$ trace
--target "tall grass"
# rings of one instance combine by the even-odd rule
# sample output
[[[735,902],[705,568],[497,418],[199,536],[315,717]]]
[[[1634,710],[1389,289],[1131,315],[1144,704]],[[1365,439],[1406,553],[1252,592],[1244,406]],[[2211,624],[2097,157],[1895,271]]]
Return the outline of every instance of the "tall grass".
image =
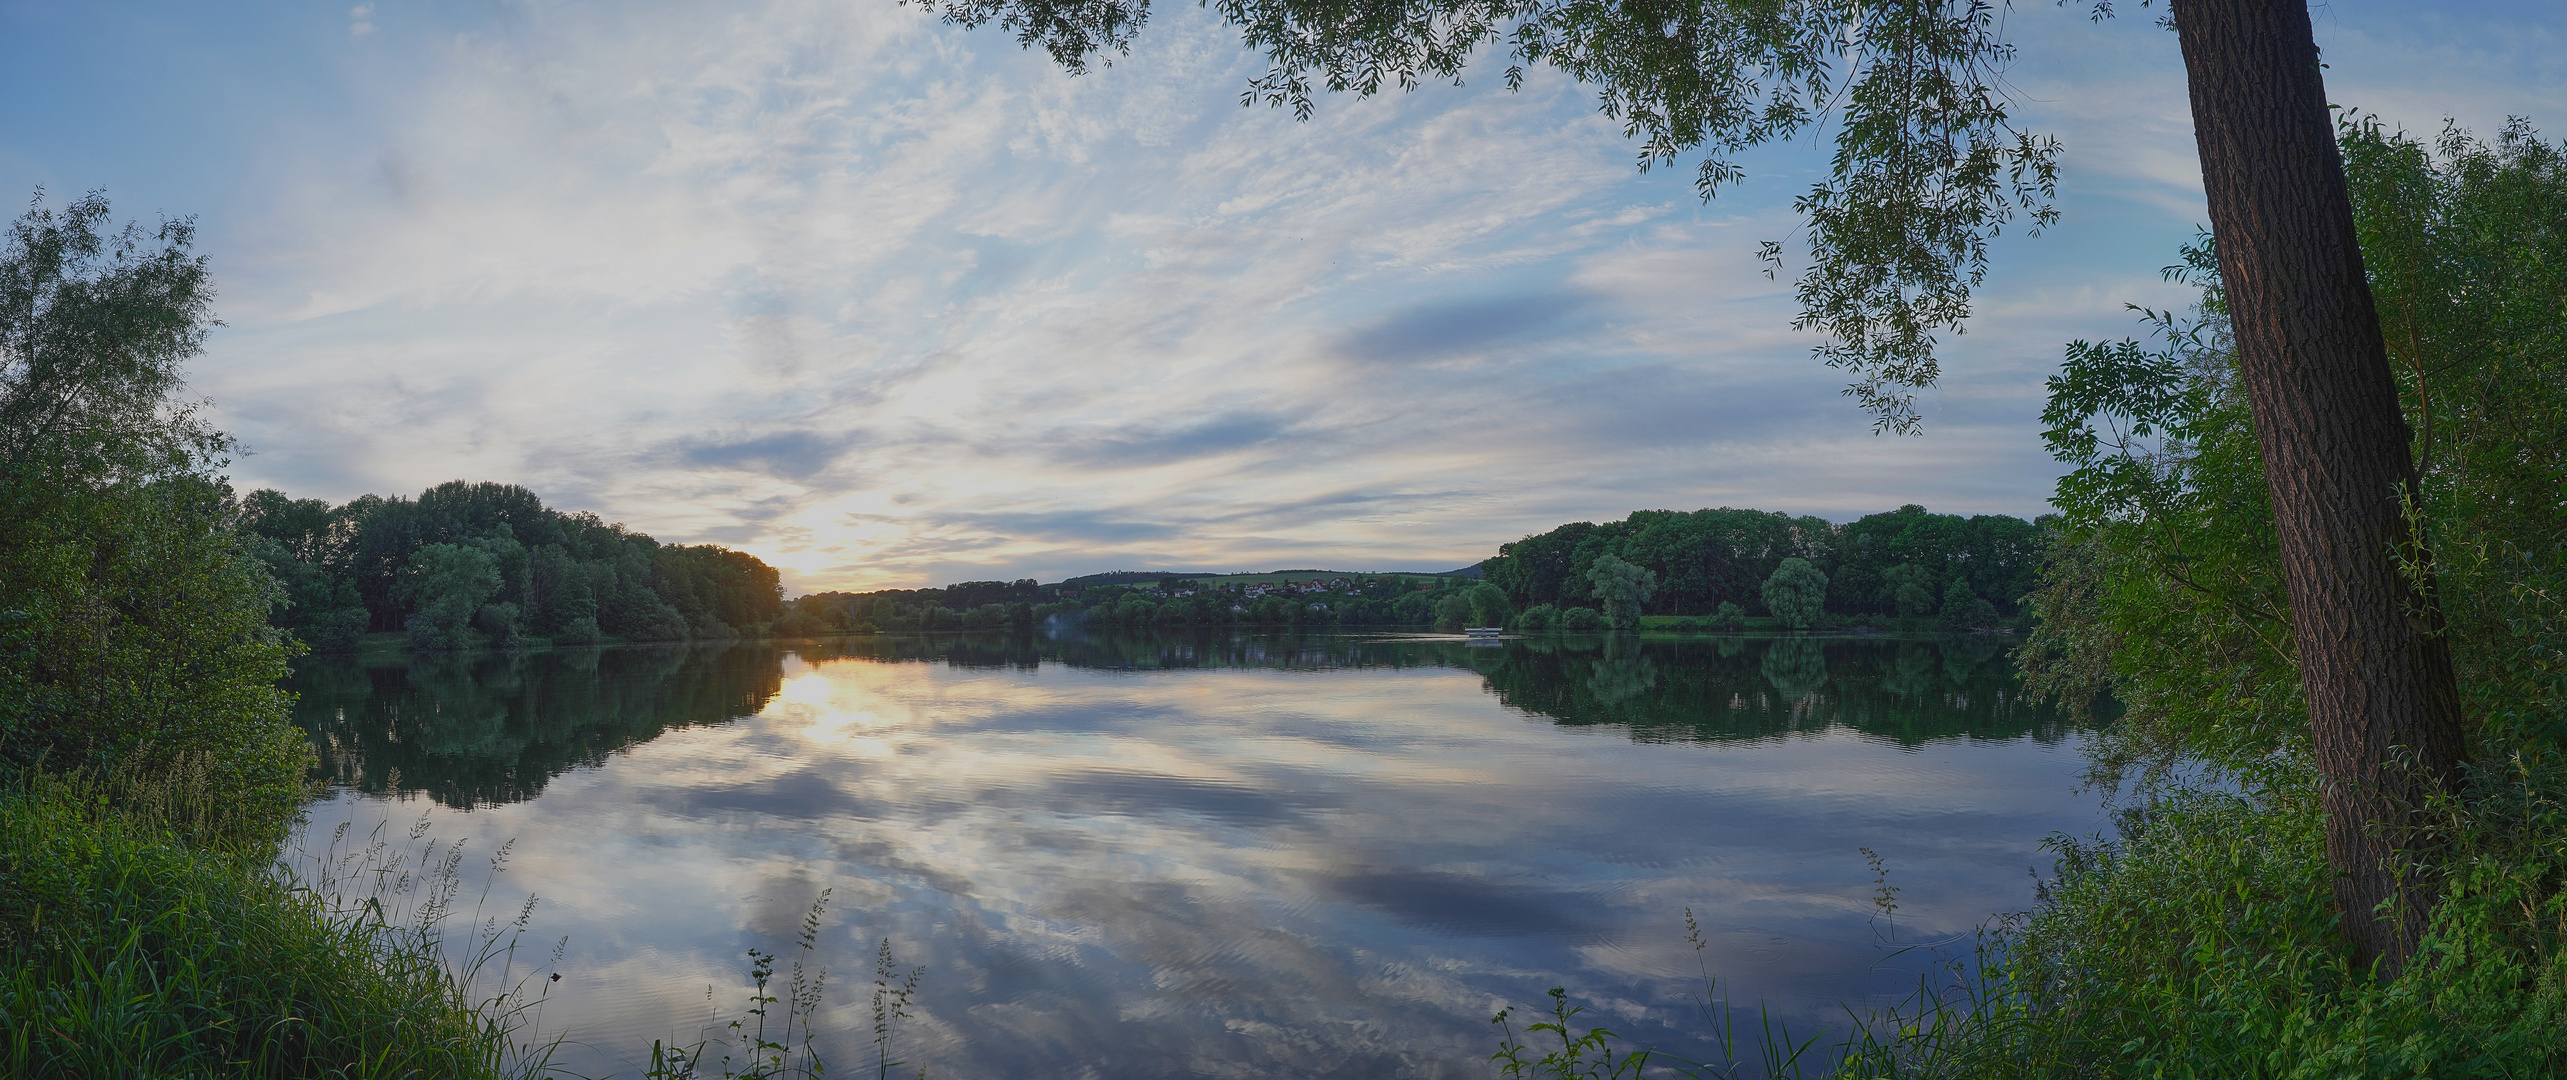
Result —
[[[2056,839],[2060,868],[2037,909],[1991,928],[1977,965],[1862,1032],[1845,1058],[1845,1075],[1911,1077],[2547,1077],[2567,1073],[2567,781],[2555,772],[2513,757],[2473,776],[2468,793],[2435,807],[2447,841],[2442,895],[2415,963],[2385,981],[2355,968],[2333,907],[2315,784],[2300,777],[2238,793],[2180,787],[2168,790],[2126,815],[2118,843]]]
[[[2035,908],[1986,923],[1969,954],[1952,960],[1898,1005],[1852,1020],[1831,1046],[1794,1041],[1768,1024],[1759,1061],[1736,1061],[1735,1010],[1706,1002],[1705,1015],[1727,1061],[1702,1064],[1621,1048],[1609,1029],[1574,1027],[1577,1006],[1554,989],[1551,1019],[1532,1028],[1547,1052],[1535,1059],[1501,1014],[1499,1062],[1505,1076],[1592,1080],[1669,1074],[1706,1078],[2090,1078],[2528,1078],[2567,1075],[2567,768],[2525,751],[2474,772],[2467,792],[2434,807],[2445,850],[2441,897],[2417,961],[2385,981],[2355,969],[2332,900],[2316,786],[2305,770],[2284,769],[2230,790],[2168,781],[2123,812],[2116,841],[2054,837],[2055,877],[2042,883]],[[1895,897],[1883,876],[1877,898],[1886,914]]]
[[[794,942],[802,953],[793,960],[780,997],[773,991],[778,955],[758,949],[748,950],[752,989],[742,1016],[729,1022],[720,1036],[703,1038],[691,1046],[678,1046],[661,1039],[653,1042],[646,1080],[695,1080],[717,1076],[727,1080],[801,1080],[822,1077],[827,1069],[818,1052],[812,1019],[819,1009],[826,984],[826,969],[805,963],[816,950],[819,928],[832,892],[825,888],[806,913]],[[877,1029],[882,1030],[879,993],[877,997]],[[883,943],[883,958],[890,956],[888,939]]]
[[[644,1080],[818,1080],[828,1069],[816,1046],[817,1031],[813,1022],[822,1002],[827,971],[813,963],[820,926],[832,891],[824,889],[806,914],[794,943],[803,954],[793,961],[779,997],[773,990],[778,956],[755,948],[748,951],[752,988],[743,1015],[725,1024],[721,1033],[684,1047],[655,1039]],[[892,1057],[900,1022],[912,1018],[909,1010],[926,969],[922,966],[902,970],[886,937],[877,950],[872,997],[873,1047],[878,1080],[886,1080],[907,1063]],[[929,1077],[923,1065],[912,1074],[919,1080]]]
[[[515,953],[532,901],[503,916],[473,913],[473,932],[454,936],[464,852],[413,832],[407,846],[384,842],[312,856],[301,873],[251,843],[263,826],[227,818],[217,794],[168,778],[88,778],[32,773],[0,798],[0,991],[0,1071],[12,1077],[525,1077],[543,1072],[544,1050],[517,1042],[532,1005]]]

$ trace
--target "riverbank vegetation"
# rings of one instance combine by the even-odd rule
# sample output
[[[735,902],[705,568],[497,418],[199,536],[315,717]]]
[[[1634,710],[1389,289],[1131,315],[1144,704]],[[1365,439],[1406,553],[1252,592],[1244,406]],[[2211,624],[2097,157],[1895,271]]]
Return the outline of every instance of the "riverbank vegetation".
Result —
[[[404,633],[410,646],[421,651],[632,641],[726,640],[767,634],[784,612],[779,573],[754,556],[713,545],[667,545],[590,513],[566,513],[546,507],[534,492],[517,485],[450,481],[410,498],[367,495],[337,506],[272,490],[254,491],[240,501],[238,516],[254,554],[278,583],[274,621],[314,649],[353,649],[366,633]]]
[[[232,513],[274,583],[270,620],[308,648],[340,652],[387,641],[414,652],[916,631],[1029,631],[1037,625],[1130,628],[1456,629],[1498,625],[1530,632],[1653,629],[1680,633],[1854,625],[1907,629],[1981,629],[2020,624],[2019,598],[2036,572],[2047,534],[2035,523],[2001,515],[1943,516],[1912,505],[1844,525],[1753,510],[1641,511],[1618,523],[1575,523],[1504,546],[1497,556],[1459,572],[1436,574],[1281,571],[1265,574],[1098,573],[1047,585],[1031,579],[962,582],[937,588],[813,593],[784,601],[779,572],[751,555],[713,545],[668,545],[587,512],[560,512],[520,485],[450,481],[410,498],[367,495],[339,505],[265,489],[247,494]]]
[[[2404,571],[2438,593],[2467,709],[2467,762],[2456,790],[2432,798],[2399,856],[2414,874],[2420,943],[2405,967],[2366,963],[2332,897],[2325,815],[2263,471],[2207,238],[2169,274],[2205,287],[2194,313],[2144,313],[2155,340],[2071,345],[2046,417],[2052,449],[2074,469],[2059,485],[2062,538],[2033,602],[2040,620],[2027,651],[2028,687],[2078,707],[2107,692],[2127,709],[2103,734],[2097,773],[2136,790],[2117,841],[2059,841],[2060,872],[2046,903],[1996,937],[1993,966],[1959,998],[1935,1001],[1856,1062],[1903,1075],[2534,1076],[2567,1068],[2567,1061],[2567,630],[2567,505],[2567,321],[2567,156],[2518,122],[2489,143],[2452,129],[2430,144],[2357,117],[2339,131],[2371,281],[2421,467],[2422,491],[2407,509],[2424,544],[2402,552]]]
[[[2397,856],[2414,889],[2375,913],[2421,929],[2403,965],[2360,947],[2335,896],[2327,818],[2263,468],[2207,237],[2168,274],[2204,288],[2191,313],[2142,312],[2154,340],[2071,344],[2045,413],[2051,447],[2072,470],[2058,486],[2058,537],[2030,603],[2038,623],[2024,650],[2027,688],[2077,711],[2109,697],[2125,711],[2096,735],[2095,779],[2127,793],[2116,837],[2054,838],[2059,861],[2035,908],[1986,927],[1976,954],[1837,1046],[1835,1074],[1848,1077],[2531,1077],[2567,1071],[2567,529],[2567,319],[2567,153],[2516,121],[2490,142],[2451,128],[2430,143],[2353,116],[2339,130],[2364,253],[2423,481],[2406,511],[2423,543],[2400,551],[2402,570],[2443,601],[2432,632],[2448,641],[2466,704],[2466,756],[2455,789],[2430,797]],[[1559,1076],[1582,1064],[1554,1054]]]
[[[308,796],[309,753],[277,686],[293,643],[267,621],[276,593],[220,473],[233,446],[180,397],[181,369],[209,326],[210,283],[187,221],[112,230],[105,200],[91,195],[55,211],[39,207],[11,224],[0,260],[0,972],[0,1070],[12,1076],[496,1076],[509,1074],[508,1012],[468,998],[429,921],[405,925],[337,906],[275,869],[278,846]]]
[[[508,1002],[479,999],[470,992],[471,958],[448,957],[439,920],[393,922],[274,872],[272,842],[236,845],[219,838],[241,825],[200,782],[124,777],[104,783],[39,773],[0,799],[0,969],[0,1071],[15,1077],[197,1076],[510,1077],[534,1072],[512,1038],[518,1025]]]
[[[775,633],[802,634],[920,630],[1026,630],[1038,625],[1181,628],[1257,627],[1458,630],[1466,626],[1502,626],[1530,633],[1649,629],[1688,633],[1851,625],[1922,630],[1969,630],[2019,626],[2027,616],[2017,601],[2034,585],[2050,535],[2042,524],[2002,515],[1948,516],[1910,505],[1843,524],[1756,510],[1638,511],[1621,522],[1568,524],[1503,546],[1497,555],[1459,573],[1429,574],[1290,571],[1252,575],[1116,572],[1045,585],[1032,580],[966,582],[935,589],[813,593],[790,601]]]

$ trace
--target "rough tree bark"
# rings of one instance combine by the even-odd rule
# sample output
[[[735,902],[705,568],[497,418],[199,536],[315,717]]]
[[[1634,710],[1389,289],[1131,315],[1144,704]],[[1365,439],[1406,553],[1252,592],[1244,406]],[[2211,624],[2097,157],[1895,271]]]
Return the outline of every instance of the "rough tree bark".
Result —
[[[2430,858],[2414,828],[2428,794],[2454,788],[2465,751],[2457,685],[2430,580],[2402,573],[2396,552],[2423,553],[2402,510],[2402,493],[2415,491],[2419,477],[2363,265],[2305,0],[2175,0],[2171,7],[2181,43],[2218,260],[2271,496],[2323,795],[2336,898],[2359,961],[2393,975],[2409,957],[2435,899]],[[2374,917],[2374,908],[2395,897],[2391,913]]]

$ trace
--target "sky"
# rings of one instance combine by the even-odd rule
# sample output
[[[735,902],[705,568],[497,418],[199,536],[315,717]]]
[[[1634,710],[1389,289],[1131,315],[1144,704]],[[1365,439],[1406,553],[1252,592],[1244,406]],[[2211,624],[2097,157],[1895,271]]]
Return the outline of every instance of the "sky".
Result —
[[[2186,303],[2157,273],[2205,219],[2176,41],[2136,4],[2107,24],[2038,0],[2005,11],[2018,117],[2066,144],[2058,226],[2002,239],[1967,333],[1947,340],[1921,437],[1880,436],[1794,330],[1789,285],[1758,272],[1756,243],[1801,235],[1790,205],[1826,162],[1810,138],[1742,156],[1749,178],[1707,204],[1693,193],[1691,160],[1649,172],[1589,90],[1543,68],[1510,93],[1495,62],[1411,93],[1323,98],[1309,121],[1239,100],[1260,65],[1209,12],[1166,4],[1118,64],[1074,78],[995,28],[964,32],[893,0],[113,3],[0,0],[0,190],[47,201],[103,189],[122,218],[194,217],[218,284],[219,327],[191,369],[192,389],[251,451],[231,466],[235,485],[340,501],[460,479],[505,481],[673,542],[725,543],[779,566],[790,594],[1142,569],[1453,569],[1565,521],[1727,505],[1846,519],[1911,503],[1950,513],[2040,514],[2058,471],[2038,440],[2042,385],[2067,341],[2137,333],[2127,306]],[[2423,133],[2451,120],[2490,135],[2510,115],[2567,135],[2567,4],[2361,1],[2312,7],[2333,100]]]

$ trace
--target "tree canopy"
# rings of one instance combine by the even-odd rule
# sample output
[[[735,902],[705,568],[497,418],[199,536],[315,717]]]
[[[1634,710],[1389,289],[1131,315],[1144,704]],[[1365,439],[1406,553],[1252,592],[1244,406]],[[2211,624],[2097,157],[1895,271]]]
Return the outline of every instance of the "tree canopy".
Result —
[[[263,489],[243,499],[242,525],[258,540],[254,550],[284,587],[277,621],[320,648],[346,648],[366,631],[404,631],[422,649],[632,640],[725,639],[763,631],[784,615],[780,573],[751,555],[713,545],[667,545],[591,514],[548,509],[534,492],[518,485],[449,481],[412,498],[366,495],[338,506]]]
[[[290,644],[265,621],[274,588],[231,525],[234,504],[220,471],[231,442],[200,420],[198,406],[180,399],[184,368],[210,324],[211,284],[186,221],[111,229],[107,200],[92,193],[53,211],[39,203],[10,226],[0,258],[0,778],[31,767],[112,774],[190,770],[200,773],[254,829],[281,828],[301,802],[306,754],[275,683],[284,673]]]

